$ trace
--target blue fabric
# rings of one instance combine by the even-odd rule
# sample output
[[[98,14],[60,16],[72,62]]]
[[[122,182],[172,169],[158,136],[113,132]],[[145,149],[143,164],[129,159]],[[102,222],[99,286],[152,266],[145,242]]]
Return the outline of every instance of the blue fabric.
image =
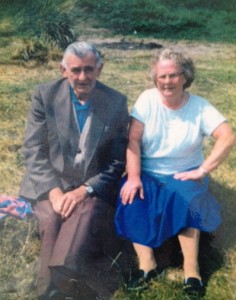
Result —
[[[31,204],[26,200],[20,197],[4,195],[0,194],[0,219],[2,219],[8,216],[11,216],[19,219],[23,219],[33,214],[32,207],[31,209]]]
[[[151,247],[158,247],[165,241],[171,237],[176,235],[182,230],[186,228],[195,228],[201,231],[211,232],[215,230],[221,222],[220,205],[212,195],[208,191],[208,179],[206,176],[203,181],[182,181],[174,179],[173,176],[163,176],[158,177],[143,173],[141,177],[144,189],[144,201],[137,194],[132,204],[122,205],[120,195],[117,200],[117,207],[115,219],[115,226],[118,235],[136,243],[142,244]],[[127,178],[123,178],[122,187]]]
[[[89,100],[83,105],[80,104],[72,88],[70,88],[71,96],[75,109],[78,123],[79,125],[80,131],[82,132],[84,126],[87,118],[90,104],[91,101]]]

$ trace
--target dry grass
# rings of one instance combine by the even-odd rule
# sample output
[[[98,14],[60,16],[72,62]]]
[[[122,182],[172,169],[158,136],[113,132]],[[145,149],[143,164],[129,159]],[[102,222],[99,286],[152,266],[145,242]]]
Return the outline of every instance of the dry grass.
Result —
[[[33,62],[25,63],[16,62],[12,63],[7,57],[7,51],[13,50],[11,42],[4,48],[0,47],[0,54],[5,55],[0,66],[0,120],[1,124],[0,139],[0,193],[17,194],[23,171],[21,148],[29,103],[30,96],[36,84],[45,81],[56,78],[60,76],[58,66],[60,61],[51,61],[46,65],[37,65]],[[36,225],[33,220],[25,221],[20,221],[9,218],[0,222],[0,237],[1,241],[0,248],[0,300],[11,299],[33,300],[35,296],[35,273],[37,268],[38,252],[39,246]],[[236,131],[236,106],[235,102],[236,92],[236,45],[188,43],[183,41],[175,42],[165,40],[155,41],[164,46],[177,46],[191,54],[195,61],[198,71],[197,78],[190,91],[207,98],[223,112]],[[212,175],[213,181],[211,185],[212,190],[222,204],[224,222],[217,232],[214,244],[224,255],[225,261],[212,275],[209,281],[205,300],[230,300],[236,299],[235,293],[236,271],[236,237],[235,233],[236,221],[236,204],[235,200],[236,184],[235,172],[236,154],[235,149],[226,161]],[[100,79],[111,86],[128,95],[130,108],[139,94],[145,89],[153,85],[148,73],[149,63],[154,50],[128,50],[110,49],[100,48],[105,58],[105,67]],[[154,282],[152,290],[141,295],[128,295],[121,291],[116,294],[115,299],[184,299],[180,287],[182,279],[177,269],[170,269],[165,280],[158,283]],[[91,34],[80,38],[100,44],[101,40]],[[119,41],[120,37],[109,39],[101,41]],[[153,40],[144,39],[144,42]]]

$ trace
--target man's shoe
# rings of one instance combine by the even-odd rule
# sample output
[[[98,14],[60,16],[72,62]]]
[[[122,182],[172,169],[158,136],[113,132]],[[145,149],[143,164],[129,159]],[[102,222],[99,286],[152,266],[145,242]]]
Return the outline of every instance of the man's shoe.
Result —
[[[128,281],[127,286],[127,290],[130,291],[140,291],[144,290],[148,288],[148,283],[153,279],[154,279],[158,278],[162,276],[164,272],[163,269],[161,269],[155,268],[155,269],[150,271],[147,273],[146,274],[143,270],[139,270],[131,274],[131,278]]]
[[[198,279],[193,277],[190,277],[184,281],[184,284],[183,289],[186,294],[190,296],[192,296],[201,297],[205,295],[206,290],[204,285],[201,280]]]
[[[57,290],[52,290],[49,294],[48,298],[45,299],[49,300],[77,300],[71,295],[66,295]]]
[[[43,295],[39,296],[38,299],[39,300],[77,300],[74,296],[70,295],[65,295],[67,294],[62,293],[58,290],[57,289],[53,289]]]

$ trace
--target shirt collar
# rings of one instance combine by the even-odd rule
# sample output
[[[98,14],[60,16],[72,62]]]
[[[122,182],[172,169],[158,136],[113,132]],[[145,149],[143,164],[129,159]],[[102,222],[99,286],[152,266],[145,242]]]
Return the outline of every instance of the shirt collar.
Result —
[[[82,109],[88,109],[89,106],[91,102],[91,99],[88,99],[84,105],[81,104],[75,94],[72,87],[70,85],[70,92],[73,103],[75,104],[77,108]]]

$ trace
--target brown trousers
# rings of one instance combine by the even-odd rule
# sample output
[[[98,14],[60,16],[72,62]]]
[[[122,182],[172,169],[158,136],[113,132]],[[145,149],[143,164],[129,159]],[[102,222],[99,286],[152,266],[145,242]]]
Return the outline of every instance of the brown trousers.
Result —
[[[72,214],[68,219],[64,220],[57,214],[53,210],[51,204],[48,200],[38,202],[34,207],[34,212],[38,220],[41,240],[40,263],[40,268],[38,280],[38,294],[41,295],[45,294],[52,284],[64,293],[72,293],[72,288],[71,283],[77,283],[81,288],[87,286],[97,293],[106,297],[110,296],[119,285],[121,281],[121,273],[120,267],[117,262],[120,255],[123,255],[121,251],[122,241],[115,236],[113,221],[114,217],[114,207],[100,199],[96,197],[88,198],[76,207]]]

